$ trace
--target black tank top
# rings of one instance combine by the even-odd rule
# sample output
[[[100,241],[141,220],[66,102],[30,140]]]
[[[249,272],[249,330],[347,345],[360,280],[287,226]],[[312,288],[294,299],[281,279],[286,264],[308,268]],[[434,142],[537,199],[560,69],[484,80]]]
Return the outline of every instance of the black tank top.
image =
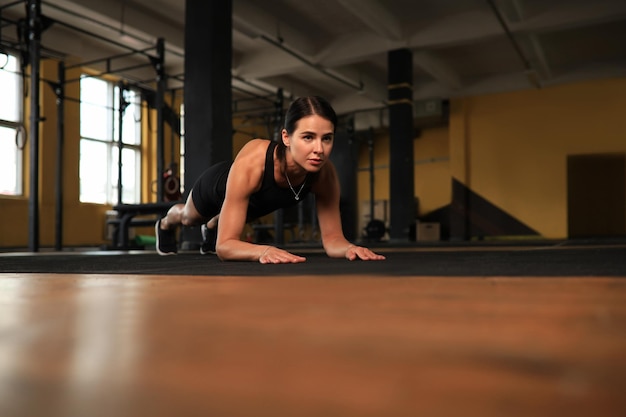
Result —
[[[262,181],[261,188],[250,196],[247,214],[247,220],[250,221],[268,214],[280,208],[287,208],[295,205],[309,194],[311,190],[310,175],[304,180],[307,182],[299,195],[300,200],[296,200],[294,194],[290,188],[285,188],[279,187],[274,178],[274,150],[278,144],[274,141],[270,141],[266,154],[265,167]],[[292,184],[294,189],[297,192],[302,184]]]
[[[274,153],[277,143],[273,141],[268,141],[268,147],[266,153],[265,166],[260,189],[250,196],[247,212],[247,221],[251,221],[270,213],[279,208],[285,208],[296,205],[298,203],[291,189],[278,187],[274,178]],[[191,195],[196,208],[201,215],[210,218],[220,213],[225,198],[227,181],[233,161],[224,161],[215,164],[207,169],[194,184]],[[307,182],[299,195],[300,199],[304,199],[310,192],[315,175],[307,175]],[[295,184],[294,189],[299,191],[301,184]]]

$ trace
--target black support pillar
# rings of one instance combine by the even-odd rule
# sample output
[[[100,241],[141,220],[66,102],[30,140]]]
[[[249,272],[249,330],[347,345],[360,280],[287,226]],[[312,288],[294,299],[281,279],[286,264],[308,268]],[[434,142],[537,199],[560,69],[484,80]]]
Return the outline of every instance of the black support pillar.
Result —
[[[358,143],[356,143],[354,131],[354,118],[348,118],[347,120],[338,122],[341,124],[336,129],[334,144],[330,158],[333,162],[336,168],[341,190],[340,205],[340,209],[342,228],[345,236],[348,240],[353,241],[357,240],[359,236],[357,232],[358,210],[357,185],[358,163]]]
[[[222,160],[232,159],[232,124],[231,71],[232,49],[232,0],[209,1],[203,0],[186,0],[185,33],[185,80],[184,93],[185,115],[185,161],[184,180],[186,193],[190,190],[194,182],[207,167]]]
[[[63,182],[64,172],[64,157],[65,145],[64,141],[65,127],[65,65],[63,61],[58,62],[58,83],[53,87],[56,95],[57,113],[57,161],[55,183],[55,191],[56,195],[55,206],[55,251],[61,251],[63,247],[63,201],[64,195],[63,190],[64,186]]]
[[[155,99],[155,106],[157,114],[157,177],[157,202],[163,201],[163,182],[160,180],[164,172],[164,97],[167,80],[165,74],[165,43],[163,38],[159,38],[156,45],[157,55],[157,59],[153,62],[155,67],[157,78],[157,93]],[[121,194],[122,190],[120,187],[119,194],[121,200]],[[120,117],[120,131],[121,127],[122,117]],[[123,142],[120,139],[120,150]],[[120,163],[122,161],[120,152]]]
[[[413,144],[414,135],[413,120],[412,73],[412,52],[407,49],[399,49],[388,52],[388,88],[389,110],[390,156],[390,239],[395,241],[408,240],[410,227],[415,220],[414,173]]]
[[[195,182],[205,169],[219,161],[232,159],[233,146],[232,141],[232,104],[231,81],[232,41],[232,0],[209,1],[203,0],[186,0],[185,25],[185,37],[184,132],[184,178],[185,198],[189,193]],[[200,227],[182,228],[181,238],[182,248],[194,249],[201,243]]]
[[[29,224],[29,234],[28,245],[30,251],[35,252],[39,251],[39,133],[40,111],[39,103],[40,91],[39,85],[40,79],[41,19],[41,0],[28,0],[27,4],[28,26],[28,41],[29,63],[31,71],[30,76],[30,120],[29,132],[30,150],[30,180],[28,212]]]
[[[129,103],[125,99],[124,94],[126,90],[126,87],[123,81],[118,81],[118,88],[119,92],[118,101],[118,127],[117,131],[118,135],[118,161],[117,168],[118,172],[117,193],[117,204],[120,205],[123,203],[123,152],[124,148],[123,135],[123,120],[125,111]],[[157,130],[162,130],[162,125],[157,124]],[[157,104],[157,114],[159,112],[159,108]],[[160,187],[161,181],[157,181]],[[160,101],[157,98],[157,103]],[[157,201],[161,201],[159,198]]]

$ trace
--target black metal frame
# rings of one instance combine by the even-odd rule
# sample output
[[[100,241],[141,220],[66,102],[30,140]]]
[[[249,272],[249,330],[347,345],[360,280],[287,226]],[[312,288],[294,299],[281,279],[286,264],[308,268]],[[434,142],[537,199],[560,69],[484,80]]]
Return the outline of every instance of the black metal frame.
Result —
[[[39,199],[39,129],[42,119],[39,106],[40,88],[40,81],[46,82],[53,90],[56,96],[57,110],[57,146],[56,153],[57,163],[55,177],[55,250],[59,251],[63,249],[63,156],[65,128],[65,100],[73,100],[65,95],[65,86],[80,79],[67,79],[66,75],[69,70],[101,63],[105,63],[105,70],[88,76],[98,76],[116,74],[144,91],[150,90],[143,85],[156,81],[156,88],[153,105],[157,112],[157,179],[164,170],[164,126],[165,118],[164,109],[168,78],[174,79],[184,83],[184,76],[179,74],[168,77],[165,70],[165,44],[162,38],[158,39],[156,46],[139,50],[63,22],[46,18],[42,13],[43,0],[17,0],[0,7],[0,31],[4,26],[17,25],[22,23],[3,18],[1,13],[4,9],[25,3],[27,10],[26,35],[20,43],[9,46],[22,53],[23,59],[28,52],[28,64],[31,68],[31,73],[23,77],[30,77],[30,127],[28,137],[31,143],[30,150],[30,189],[28,207],[28,249],[32,252],[38,252],[40,244],[39,239],[40,226]],[[97,39],[128,51],[123,53],[66,66],[61,57],[62,53],[49,51],[41,45],[42,33],[52,24],[60,25],[66,28]],[[272,114],[275,125],[279,126],[282,119],[284,101],[282,88],[275,92],[261,86],[256,85],[240,77],[232,77],[258,90],[268,92],[266,97],[238,87],[231,87],[250,96],[250,100],[264,100],[268,102],[268,107],[256,109],[237,110],[238,103],[248,100],[242,99],[232,101],[234,112],[264,111],[265,114]],[[40,75],[41,57],[49,56],[59,59],[58,80],[44,80]],[[143,67],[152,65],[156,73],[156,78],[152,80],[132,80],[122,73]],[[122,68],[112,68],[113,60],[128,57],[133,55],[142,55],[149,59],[149,63],[129,66]],[[157,180],[157,202],[163,202],[163,183]],[[118,184],[119,190],[118,205],[123,205],[121,184]],[[120,126],[123,111],[120,105]],[[120,153],[122,145],[121,130],[120,130]],[[156,55],[148,53],[156,48]],[[58,7],[47,2],[45,6]],[[117,176],[121,182],[121,171]],[[121,154],[119,162],[121,170]],[[358,88],[363,86],[352,86]]]
[[[28,249],[32,252],[39,252],[39,204],[39,123],[43,120],[40,113],[39,103],[40,93],[40,81],[46,81],[56,94],[57,112],[57,161],[55,185],[55,250],[62,250],[63,244],[63,164],[65,100],[65,86],[80,79],[66,79],[66,72],[72,69],[105,62],[106,70],[93,75],[98,76],[113,74],[120,74],[126,71],[152,65],[155,69],[157,86],[155,98],[155,107],[157,111],[157,178],[163,170],[164,128],[164,97],[166,90],[167,76],[165,72],[164,60],[165,48],[163,39],[159,38],[155,47],[142,50],[135,49],[65,23],[48,19],[41,12],[42,0],[19,0],[0,7],[0,11],[19,4],[26,4],[26,35],[23,44],[17,45],[17,49],[24,55],[28,52],[28,64],[31,68],[29,94],[30,92],[30,127],[29,131],[30,149],[30,172],[28,214]],[[40,66],[42,55],[41,37],[45,27],[51,24],[58,24],[67,28],[112,44],[129,52],[66,66],[62,60],[59,63],[57,81],[44,80],[40,75]],[[113,60],[138,54],[149,58],[149,63],[114,69],[110,68]],[[157,197],[159,202],[163,200],[162,183],[158,182]],[[0,15],[0,25],[20,24],[4,18]],[[156,56],[146,53],[156,48]],[[118,204],[122,204],[120,186]],[[121,158],[119,162],[121,170]],[[119,176],[121,182],[121,172]]]

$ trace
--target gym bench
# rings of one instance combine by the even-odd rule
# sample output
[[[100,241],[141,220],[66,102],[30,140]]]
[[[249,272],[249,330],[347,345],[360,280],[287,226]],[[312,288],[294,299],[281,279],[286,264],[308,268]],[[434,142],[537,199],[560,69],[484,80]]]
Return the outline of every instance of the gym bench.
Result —
[[[118,213],[116,218],[107,220],[106,224],[114,226],[112,237],[112,246],[116,249],[121,249],[123,250],[130,249],[129,240],[129,231],[131,227],[142,227],[154,225],[159,218],[163,217],[172,206],[183,201],[175,201],[173,202],[147,203],[139,204],[118,204],[112,208]],[[143,216],[139,218],[135,217]]]

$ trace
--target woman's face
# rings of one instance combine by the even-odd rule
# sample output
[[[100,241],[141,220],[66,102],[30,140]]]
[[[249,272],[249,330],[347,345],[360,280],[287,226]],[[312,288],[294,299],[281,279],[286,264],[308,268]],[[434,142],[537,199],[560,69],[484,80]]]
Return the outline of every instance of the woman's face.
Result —
[[[334,126],[329,120],[317,115],[312,115],[301,118],[296,124],[296,128],[292,135],[289,135],[284,128],[282,132],[282,139],[292,156],[294,162],[300,166],[308,172],[318,172],[328,159],[332,150],[334,138]]]

